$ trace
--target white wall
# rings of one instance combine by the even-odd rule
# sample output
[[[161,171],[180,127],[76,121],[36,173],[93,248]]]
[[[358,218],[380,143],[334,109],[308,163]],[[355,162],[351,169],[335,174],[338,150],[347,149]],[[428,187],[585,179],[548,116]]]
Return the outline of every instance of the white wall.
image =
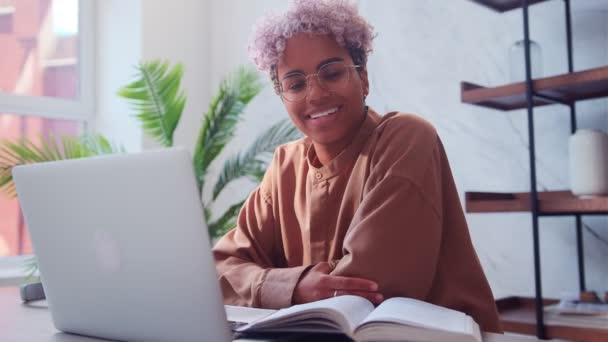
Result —
[[[466,191],[528,191],[529,185],[526,111],[501,112],[460,103],[459,81],[465,80],[484,85],[506,84],[509,76],[507,53],[509,46],[522,37],[521,12],[516,11],[501,15],[467,1],[432,1],[360,0],[361,11],[371,21],[379,34],[375,42],[375,50],[369,61],[371,88],[369,103],[380,112],[395,109],[418,113],[436,126],[444,142],[461,195]],[[246,48],[252,25],[261,14],[270,9],[283,10],[287,4],[282,0],[166,1],[144,0],[141,7],[143,47],[140,52],[143,59],[161,57],[186,63],[185,85],[189,98],[184,119],[177,131],[176,141],[192,147],[211,94],[216,90],[220,79],[240,64],[247,63]],[[530,214],[468,214],[467,218],[475,245],[496,296],[516,294],[533,295],[532,239]],[[577,290],[577,278],[574,219],[557,217],[540,219],[544,290],[548,296],[558,296],[562,290]],[[535,109],[538,177],[541,188],[566,189],[568,185],[566,145],[569,132],[568,110],[560,105]],[[566,71],[562,1],[552,1],[531,7],[532,37],[541,45],[543,70],[548,75]],[[586,5],[587,10],[575,10],[573,14],[575,49],[575,68],[579,69],[608,64],[608,13]],[[266,127],[288,115],[268,83],[267,87],[250,105],[235,138],[218,161],[212,165],[210,177],[214,177],[226,156],[244,148]],[[586,231],[585,239],[588,288],[608,289],[608,246]],[[579,103],[579,127],[594,127],[608,130],[608,100],[596,100]],[[254,185],[242,181],[229,187],[215,208],[216,214],[248,193]],[[605,217],[585,218],[584,222],[608,240],[608,221]],[[606,2],[594,1],[602,7]],[[154,146],[149,141],[143,147]]]
[[[140,151],[142,146],[142,133],[136,120],[131,117],[132,112],[126,101],[116,95],[118,89],[132,81],[132,76],[135,72],[134,67],[141,58],[141,48],[139,43],[141,35],[141,0],[122,1],[118,0],[95,1],[97,21],[97,59],[96,72],[97,86],[95,130],[110,139],[115,143],[123,145],[128,151]]]
[[[212,69],[209,64],[209,10],[210,2],[186,0],[174,1],[152,0],[131,0],[127,1],[111,0],[97,1],[98,29],[98,112],[96,126],[99,132],[122,144],[130,151],[158,148],[157,144],[141,131],[138,121],[132,117],[133,112],[126,101],[116,95],[117,90],[132,81],[138,61],[149,61],[155,59],[167,60],[174,64],[179,62],[183,63],[185,69],[182,86],[186,93],[187,101],[180,124],[176,130],[174,140],[174,145],[192,148],[195,144],[203,113],[207,109],[210,93],[209,73]]]
[[[211,38],[209,47],[211,91],[215,93],[221,80],[239,65],[244,65],[254,68],[247,55],[247,47],[252,27],[261,16],[268,10],[275,10],[282,11],[287,8],[288,2],[281,0],[255,1],[233,0],[211,1]],[[217,161],[210,166],[208,177],[211,181],[204,194],[204,198],[209,198],[210,191],[226,158],[245,149],[266,128],[288,116],[280,100],[274,93],[269,78],[266,74],[261,74],[261,78],[266,85],[260,96],[254,98],[244,112],[244,118],[239,126],[232,142],[228,145]],[[213,208],[216,215],[221,215],[226,208],[243,198],[252,190],[255,184],[247,180],[243,180],[231,183],[219,197]]]
[[[152,0],[144,0],[142,4],[142,60],[148,60],[160,58],[176,63],[180,62],[184,64],[185,70],[182,85],[186,92],[187,100],[186,106],[179,125],[176,130],[174,140],[175,146],[185,146],[191,149],[195,144],[203,113],[207,107],[210,89],[208,80],[210,72],[209,63],[209,22],[210,18],[209,1],[182,0],[178,1]],[[152,148],[157,146],[145,135],[144,142],[144,148]]]

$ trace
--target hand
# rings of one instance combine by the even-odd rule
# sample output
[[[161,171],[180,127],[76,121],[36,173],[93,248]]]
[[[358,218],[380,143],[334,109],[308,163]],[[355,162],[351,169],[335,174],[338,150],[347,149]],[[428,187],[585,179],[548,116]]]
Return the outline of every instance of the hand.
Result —
[[[332,269],[328,262],[320,262],[305,273],[297,284],[294,291],[293,300],[294,304],[302,304],[341,295],[354,295],[364,297],[376,305],[381,303],[384,298],[378,291],[378,285],[374,282],[370,280],[359,278],[336,276],[329,275]]]

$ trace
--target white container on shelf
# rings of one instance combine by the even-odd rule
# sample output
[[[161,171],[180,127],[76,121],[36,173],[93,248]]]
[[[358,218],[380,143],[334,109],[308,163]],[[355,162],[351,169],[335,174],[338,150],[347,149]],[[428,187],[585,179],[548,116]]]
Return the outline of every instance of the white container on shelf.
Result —
[[[608,195],[608,134],[600,130],[580,129],[569,138],[569,159],[570,187],[573,194],[582,197],[591,197]]]

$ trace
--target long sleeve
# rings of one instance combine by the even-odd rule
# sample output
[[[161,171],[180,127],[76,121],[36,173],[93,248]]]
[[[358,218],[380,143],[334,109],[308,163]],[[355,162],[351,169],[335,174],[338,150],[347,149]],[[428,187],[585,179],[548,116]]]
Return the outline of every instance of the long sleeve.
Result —
[[[236,228],[227,233],[216,245],[213,250],[215,260],[225,304],[276,309],[290,306],[292,302],[293,291],[302,274],[309,266],[304,266],[285,268],[275,268],[276,261],[279,255],[277,240],[277,231],[270,198],[270,191],[273,172],[272,166],[267,172],[261,185],[249,196],[239,214]]]
[[[439,258],[443,227],[440,213],[433,202],[426,198],[427,194],[412,180],[399,175],[389,174],[369,188],[354,216],[343,244],[344,255],[332,274],[366,278],[379,282],[381,292],[388,298],[398,296],[409,297],[423,300],[427,298],[433,283]]]

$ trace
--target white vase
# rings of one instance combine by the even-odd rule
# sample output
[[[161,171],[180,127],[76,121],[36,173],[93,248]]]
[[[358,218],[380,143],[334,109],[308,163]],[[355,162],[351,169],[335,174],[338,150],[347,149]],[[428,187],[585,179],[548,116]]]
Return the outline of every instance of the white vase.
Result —
[[[608,194],[608,134],[600,130],[581,129],[571,136],[569,140],[569,161],[570,183],[571,190],[574,195],[582,197],[589,197],[600,196]]]

